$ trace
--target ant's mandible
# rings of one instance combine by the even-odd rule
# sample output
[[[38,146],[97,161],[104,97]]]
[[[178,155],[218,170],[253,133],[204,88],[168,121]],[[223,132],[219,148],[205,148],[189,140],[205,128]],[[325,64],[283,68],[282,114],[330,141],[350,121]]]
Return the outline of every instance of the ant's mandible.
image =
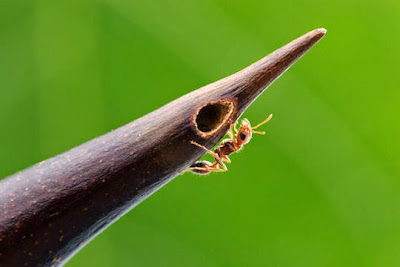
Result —
[[[243,119],[240,126],[239,131],[236,126],[238,124],[236,123],[230,126],[230,129],[227,134],[229,138],[222,141],[218,147],[213,151],[210,150],[194,141],[191,141],[192,144],[197,146],[203,149],[213,156],[216,161],[214,164],[208,161],[197,161],[190,166],[186,171],[190,171],[196,174],[202,175],[206,175],[212,172],[224,172],[228,170],[224,162],[228,163],[232,162],[231,161],[228,156],[233,153],[239,151],[246,144],[251,140],[253,134],[259,134],[263,135],[266,133],[263,131],[254,131],[258,128],[266,123],[272,118],[272,114],[270,114],[267,119],[266,119],[257,125],[252,128],[248,119]]]

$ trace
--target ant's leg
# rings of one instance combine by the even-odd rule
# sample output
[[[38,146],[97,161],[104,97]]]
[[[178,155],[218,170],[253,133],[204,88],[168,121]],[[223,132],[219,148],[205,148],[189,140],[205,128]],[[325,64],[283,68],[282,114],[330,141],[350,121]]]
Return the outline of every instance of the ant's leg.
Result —
[[[225,155],[222,157],[222,159],[223,161],[229,163],[231,163],[231,161],[229,157]]]
[[[238,122],[239,121],[236,121],[233,126],[234,130],[236,133],[237,135],[238,131],[237,126]]]
[[[230,138],[233,143],[234,148],[236,149],[238,148],[237,137],[239,130],[237,128],[238,121],[236,121],[232,126],[231,124],[230,131],[232,134],[233,135],[229,135]],[[229,162],[231,162],[229,158],[226,156],[225,155],[226,159],[225,162],[231,163]],[[233,131],[234,129],[235,133],[234,135],[233,132]]]
[[[228,170],[225,164],[224,163],[220,164],[217,162],[215,162],[212,166],[208,167],[208,170],[214,172],[224,172]],[[223,167],[221,168],[218,167]]]
[[[217,153],[213,152],[205,147],[201,145],[194,141],[191,141],[191,143],[203,149],[208,153],[213,156],[216,161],[217,162],[213,164],[212,168],[214,168],[213,172],[214,170],[215,172],[215,167],[216,169],[218,164],[225,172],[227,169],[227,168],[220,156]]]
[[[203,149],[209,154],[214,157],[215,160],[221,165],[223,165],[222,160],[217,153],[214,152],[201,145],[194,141],[191,141],[192,144],[197,146]]]
[[[228,130],[227,134],[229,137],[229,138],[233,140],[234,138],[235,140],[235,137],[233,129],[234,128],[233,125],[231,125],[229,131]]]

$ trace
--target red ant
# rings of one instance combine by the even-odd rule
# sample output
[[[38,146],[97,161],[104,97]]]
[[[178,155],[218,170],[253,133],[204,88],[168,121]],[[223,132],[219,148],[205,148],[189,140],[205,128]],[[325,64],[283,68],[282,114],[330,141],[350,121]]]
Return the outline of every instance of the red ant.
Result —
[[[214,164],[208,161],[197,161],[190,166],[186,171],[190,171],[196,174],[202,175],[206,175],[212,172],[224,172],[228,170],[224,162],[229,163],[232,161],[228,158],[229,155],[242,149],[243,145],[247,144],[251,139],[253,134],[259,134],[263,135],[266,133],[263,131],[254,131],[259,127],[265,124],[272,118],[272,114],[270,114],[267,119],[252,128],[248,119],[243,119],[240,126],[239,130],[236,128],[237,122],[233,125],[230,126],[230,129],[227,134],[230,139],[226,139],[222,141],[218,147],[214,151],[214,152],[201,145],[194,141],[191,141],[192,144],[197,146],[203,149],[213,156],[216,161]]]

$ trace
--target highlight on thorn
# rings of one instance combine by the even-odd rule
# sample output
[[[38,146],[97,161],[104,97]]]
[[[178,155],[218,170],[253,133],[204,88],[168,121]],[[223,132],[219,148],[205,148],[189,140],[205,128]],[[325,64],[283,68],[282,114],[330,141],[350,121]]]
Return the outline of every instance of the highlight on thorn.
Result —
[[[252,139],[252,134],[256,134],[265,135],[266,131],[255,131],[260,127],[268,122],[272,119],[272,113],[266,119],[255,126],[251,127],[249,120],[245,118],[241,122],[240,128],[237,130],[237,122],[230,125],[230,128],[227,134],[229,138],[222,141],[218,147],[213,151],[209,150],[204,146],[192,140],[190,143],[204,150],[209,154],[215,159],[214,163],[207,161],[197,161],[190,166],[186,171],[190,171],[196,174],[202,175],[206,175],[212,172],[224,172],[228,170],[224,162],[228,163],[232,162],[231,161],[228,156],[233,153],[237,152],[242,149],[244,145],[248,143]]]

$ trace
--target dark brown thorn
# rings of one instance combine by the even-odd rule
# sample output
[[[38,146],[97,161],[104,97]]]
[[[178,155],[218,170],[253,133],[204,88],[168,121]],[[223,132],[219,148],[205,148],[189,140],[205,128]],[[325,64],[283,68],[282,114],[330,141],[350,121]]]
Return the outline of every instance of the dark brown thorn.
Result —
[[[52,259],[68,259],[101,231],[183,171],[204,154],[205,150],[191,144],[192,140],[208,148],[217,144],[230,127],[245,110],[265,89],[300,57],[324,36],[325,29],[317,29],[306,34],[248,67],[228,77],[192,92],[128,124],[52,158],[0,181],[0,266],[21,266],[28,261],[32,265],[52,265]],[[36,243],[34,238],[23,238],[27,234],[37,237],[45,237],[45,242]],[[59,229],[63,229],[62,242],[60,242]],[[30,251],[33,255],[28,257],[24,251]],[[15,225],[21,225],[16,231]]]

